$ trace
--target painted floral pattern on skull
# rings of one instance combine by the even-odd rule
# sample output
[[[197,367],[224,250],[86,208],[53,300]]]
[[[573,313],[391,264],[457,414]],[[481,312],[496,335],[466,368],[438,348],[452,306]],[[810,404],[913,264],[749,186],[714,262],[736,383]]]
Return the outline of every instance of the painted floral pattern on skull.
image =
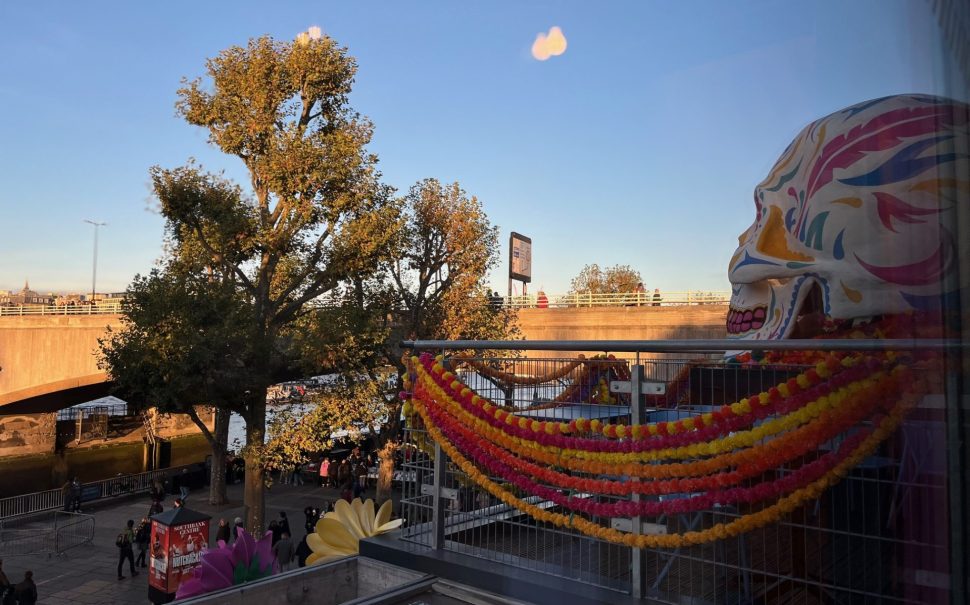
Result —
[[[728,266],[733,295],[727,321],[729,338],[777,339],[790,337],[800,314],[810,312],[832,319],[849,319],[916,311],[938,311],[946,298],[959,292],[956,273],[956,206],[970,196],[970,152],[966,147],[970,106],[947,99],[922,95],[899,95],[872,100],[849,107],[807,125],[789,146],[763,182],[754,191],[755,221],[739,238],[739,246]]]

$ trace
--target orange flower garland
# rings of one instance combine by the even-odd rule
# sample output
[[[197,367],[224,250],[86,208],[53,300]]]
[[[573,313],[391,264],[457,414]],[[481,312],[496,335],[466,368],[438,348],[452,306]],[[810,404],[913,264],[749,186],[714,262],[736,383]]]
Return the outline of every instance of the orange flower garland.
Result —
[[[758,512],[742,516],[726,524],[718,524],[705,530],[686,532],[682,534],[638,535],[604,527],[579,515],[565,515],[548,511],[520,499],[484,474],[447,440],[430,421],[421,401],[414,400],[415,409],[422,418],[429,433],[451,459],[457,465],[480,486],[497,498],[540,521],[551,523],[560,527],[572,527],[586,535],[610,542],[638,548],[673,548],[705,543],[734,536],[775,522],[808,501],[817,498],[826,489],[836,483],[867,456],[896,429],[907,411],[915,405],[918,396],[907,392],[859,447],[822,477]]]

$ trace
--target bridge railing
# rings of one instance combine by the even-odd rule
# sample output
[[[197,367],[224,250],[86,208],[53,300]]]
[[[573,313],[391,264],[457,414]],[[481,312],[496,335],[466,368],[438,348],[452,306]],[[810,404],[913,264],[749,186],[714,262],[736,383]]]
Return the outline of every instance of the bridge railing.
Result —
[[[536,294],[518,295],[502,299],[503,307],[518,308],[567,308],[590,307],[639,306],[683,306],[706,305],[727,305],[732,295],[729,291],[689,291],[655,292],[598,293]]]
[[[22,305],[18,306],[6,305],[0,305],[0,317],[43,316],[88,315],[112,315],[119,314],[122,308],[121,301],[104,302],[93,304],[69,305]]]

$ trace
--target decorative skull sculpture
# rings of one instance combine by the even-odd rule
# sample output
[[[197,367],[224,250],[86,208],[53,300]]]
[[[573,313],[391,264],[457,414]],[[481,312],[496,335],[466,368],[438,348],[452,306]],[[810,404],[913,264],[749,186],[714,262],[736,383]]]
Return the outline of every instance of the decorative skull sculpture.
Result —
[[[970,193],[970,156],[966,147],[970,106],[941,98],[919,95],[899,95],[857,104],[815,121],[803,129],[754,192],[755,221],[739,238],[739,247],[728,265],[733,294],[727,321],[729,338],[780,339],[796,336],[793,330],[801,314],[820,314],[833,319],[848,319],[940,308],[944,297],[958,292],[955,206]]]

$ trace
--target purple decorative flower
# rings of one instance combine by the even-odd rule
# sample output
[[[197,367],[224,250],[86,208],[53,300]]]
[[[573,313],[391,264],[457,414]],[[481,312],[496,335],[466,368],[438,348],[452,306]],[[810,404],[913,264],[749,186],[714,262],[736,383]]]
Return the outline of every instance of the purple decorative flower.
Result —
[[[272,550],[272,532],[266,532],[258,542],[242,528],[238,528],[236,540],[232,547],[220,540],[217,548],[212,548],[203,552],[199,566],[192,570],[191,577],[180,585],[176,594],[177,599],[193,597],[265,577],[278,573],[279,567]]]

